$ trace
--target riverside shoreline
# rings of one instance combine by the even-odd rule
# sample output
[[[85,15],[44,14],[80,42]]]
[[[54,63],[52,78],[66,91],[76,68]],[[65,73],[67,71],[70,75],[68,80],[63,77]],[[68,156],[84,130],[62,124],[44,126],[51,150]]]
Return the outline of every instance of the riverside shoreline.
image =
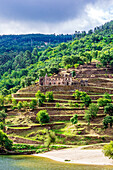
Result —
[[[82,147],[67,149],[57,150],[57,151],[55,150],[40,154],[32,154],[35,156],[45,157],[53,160],[62,162],[71,163],[81,164],[96,165],[112,165],[113,167],[113,160],[108,158],[107,156],[106,158],[102,152],[102,149],[96,149],[92,150],[88,149],[89,150],[85,149],[81,149],[85,147],[82,146]]]

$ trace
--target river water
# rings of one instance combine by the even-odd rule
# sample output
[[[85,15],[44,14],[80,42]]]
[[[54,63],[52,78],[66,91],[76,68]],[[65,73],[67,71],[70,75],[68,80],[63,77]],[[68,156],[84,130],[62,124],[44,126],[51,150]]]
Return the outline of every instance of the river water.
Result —
[[[28,156],[18,155],[20,156],[16,155],[11,156],[0,156],[0,170],[113,170],[113,166],[103,166],[87,165],[81,165],[68,163],[64,163],[51,160],[51,159],[41,157],[26,155]]]

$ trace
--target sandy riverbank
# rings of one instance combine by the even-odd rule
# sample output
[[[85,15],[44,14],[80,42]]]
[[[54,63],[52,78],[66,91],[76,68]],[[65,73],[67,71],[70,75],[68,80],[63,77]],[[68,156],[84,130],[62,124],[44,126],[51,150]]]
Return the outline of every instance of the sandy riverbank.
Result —
[[[57,150],[48,152],[41,154],[34,154],[35,156],[46,157],[52,159],[56,161],[65,162],[81,164],[103,165],[113,165],[113,160],[108,158],[109,157],[105,157],[104,154],[103,154],[101,149],[87,150],[83,150],[82,147],[78,147],[78,148],[65,149],[56,151]],[[67,160],[69,161],[64,161]]]

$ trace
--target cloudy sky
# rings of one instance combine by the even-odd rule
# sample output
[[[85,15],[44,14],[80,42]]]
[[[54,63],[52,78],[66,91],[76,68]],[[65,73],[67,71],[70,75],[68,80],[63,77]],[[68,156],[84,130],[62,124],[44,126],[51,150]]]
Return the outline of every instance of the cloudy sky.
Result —
[[[15,34],[36,33],[54,33],[58,34],[62,33],[66,34],[69,33],[73,33],[77,30],[78,31],[88,30],[97,26],[99,26],[113,19],[113,0],[0,0],[0,34]]]

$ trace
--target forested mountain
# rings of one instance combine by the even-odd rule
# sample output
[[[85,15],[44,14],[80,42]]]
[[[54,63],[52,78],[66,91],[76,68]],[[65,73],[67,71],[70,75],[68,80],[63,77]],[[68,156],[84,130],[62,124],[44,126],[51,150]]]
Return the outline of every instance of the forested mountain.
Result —
[[[81,32],[76,31],[74,35],[61,35],[57,36],[53,35],[44,35],[38,34],[24,35],[20,35],[16,36],[14,35],[4,36],[6,35],[0,37],[0,46],[1,44],[0,53],[1,53],[0,58],[0,72],[1,76],[0,83],[0,87],[1,91],[4,95],[15,92],[20,88],[31,84],[38,80],[39,76],[44,76],[47,72],[49,76],[54,73],[58,73],[59,68],[67,68],[75,66],[75,68],[77,64],[91,63],[93,57],[98,60],[106,67],[108,66],[113,67],[113,21],[112,21],[102,26],[94,28],[94,30],[89,30],[87,35],[85,31]]]

